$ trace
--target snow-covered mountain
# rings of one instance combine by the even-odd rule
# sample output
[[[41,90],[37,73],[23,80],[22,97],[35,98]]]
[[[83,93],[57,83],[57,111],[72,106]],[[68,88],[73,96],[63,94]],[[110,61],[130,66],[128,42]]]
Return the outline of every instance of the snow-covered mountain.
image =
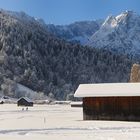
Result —
[[[67,25],[57,25],[49,24],[48,26],[48,30],[56,36],[62,39],[69,41],[78,42],[83,45],[85,45],[87,42],[89,38],[93,34],[98,30],[99,30],[100,27],[103,21],[104,20],[98,20],[94,21],[85,21],[77,22]]]
[[[66,41],[52,35],[47,29],[43,21],[37,19],[29,16],[22,12],[18,13],[14,12],[9,12],[4,10],[0,10],[0,90],[2,90],[4,95],[14,97],[20,97],[25,91],[28,95],[29,88],[38,93],[43,93],[48,96],[52,98],[53,97],[59,100],[72,99],[72,94],[77,88],[79,84],[84,83],[90,83],[115,82],[124,82],[128,81],[129,77],[130,68],[133,61],[125,56],[121,55],[117,55],[110,52],[102,49],[94,48],[86,46],[84,47],[78,44],[74,43],[69,43]],[[89,28],[83,25],[78,28],[79,33],[83,33]],[[18,92],[15,92],[15,88],[16,88],[19,87]],[[10,88],[12,83],[14,88]],[[72,29],[78,33],[76,29]],[[30,92],[32,93],[36,96],[34,92]],[[88,31],[90,32],[90,28]],[[41,96],[42,94],[38,95]]]
[[[125,11],[119,15],[115,17],[116,16],[109,16],[104,22],[101,27],[97,32],[93,34],[87,44],[94,47],[102,48],[113,51],[114,52],[122,53],[130,55],[136,56],[140,55],[140,16],[135,13],[136,12],[130,11]]]

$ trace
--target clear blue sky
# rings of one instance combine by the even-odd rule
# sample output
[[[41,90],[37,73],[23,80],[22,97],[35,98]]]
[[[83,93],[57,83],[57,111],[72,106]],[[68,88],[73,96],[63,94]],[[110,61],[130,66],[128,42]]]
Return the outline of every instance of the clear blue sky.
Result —
[[[61,24],[66,24],[71,23],[75,21],[88,20],[92,20],[96,19],[105,18],[110,14],[115,15],[121,13],[122,11],[129,10],[133,10],[139,14],[140,14],[140,0],[0,0],[0,8],[8,10],[17,11],[23,11],[32,16],[44,19],[46,23]]]

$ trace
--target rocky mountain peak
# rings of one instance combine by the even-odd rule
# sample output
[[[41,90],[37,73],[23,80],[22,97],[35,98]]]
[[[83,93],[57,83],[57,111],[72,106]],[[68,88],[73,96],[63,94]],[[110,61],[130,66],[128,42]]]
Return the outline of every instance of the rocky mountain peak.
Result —
[[[119,15],[115,17],[116,16],[109,16],[102,25],[100,29],[94,34],[93,34],[89,40],[88,45],[100,48],[102,48],[116,52],[136,56],[140,55],[140,16],[135,13],[136,12],[130,11],[125,11]]]

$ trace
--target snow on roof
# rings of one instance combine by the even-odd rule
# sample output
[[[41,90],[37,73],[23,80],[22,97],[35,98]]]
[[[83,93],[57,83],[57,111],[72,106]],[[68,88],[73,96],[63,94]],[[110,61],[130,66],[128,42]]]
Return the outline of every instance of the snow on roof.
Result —
[[[34,102],[32,100],[27,97],[22,97],[18,99],[18,101],[22,99],[22,98],[26,100],[28,102]]]
[[[104,83],[100,84],[83,84],[79,85],[79,86],[74,95],[74,97],[112,97],[119,96],[117,97],[122,96],[140,96],[140,83]]]

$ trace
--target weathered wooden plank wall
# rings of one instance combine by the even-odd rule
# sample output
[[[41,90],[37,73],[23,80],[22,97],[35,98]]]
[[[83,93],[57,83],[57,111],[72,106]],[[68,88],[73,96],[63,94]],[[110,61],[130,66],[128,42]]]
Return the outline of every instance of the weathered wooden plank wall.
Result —
[[[85,97],[87,98],[83,98],[83,119],[86,120],[118,120],[135,121],[140,121],[140,97]]]

